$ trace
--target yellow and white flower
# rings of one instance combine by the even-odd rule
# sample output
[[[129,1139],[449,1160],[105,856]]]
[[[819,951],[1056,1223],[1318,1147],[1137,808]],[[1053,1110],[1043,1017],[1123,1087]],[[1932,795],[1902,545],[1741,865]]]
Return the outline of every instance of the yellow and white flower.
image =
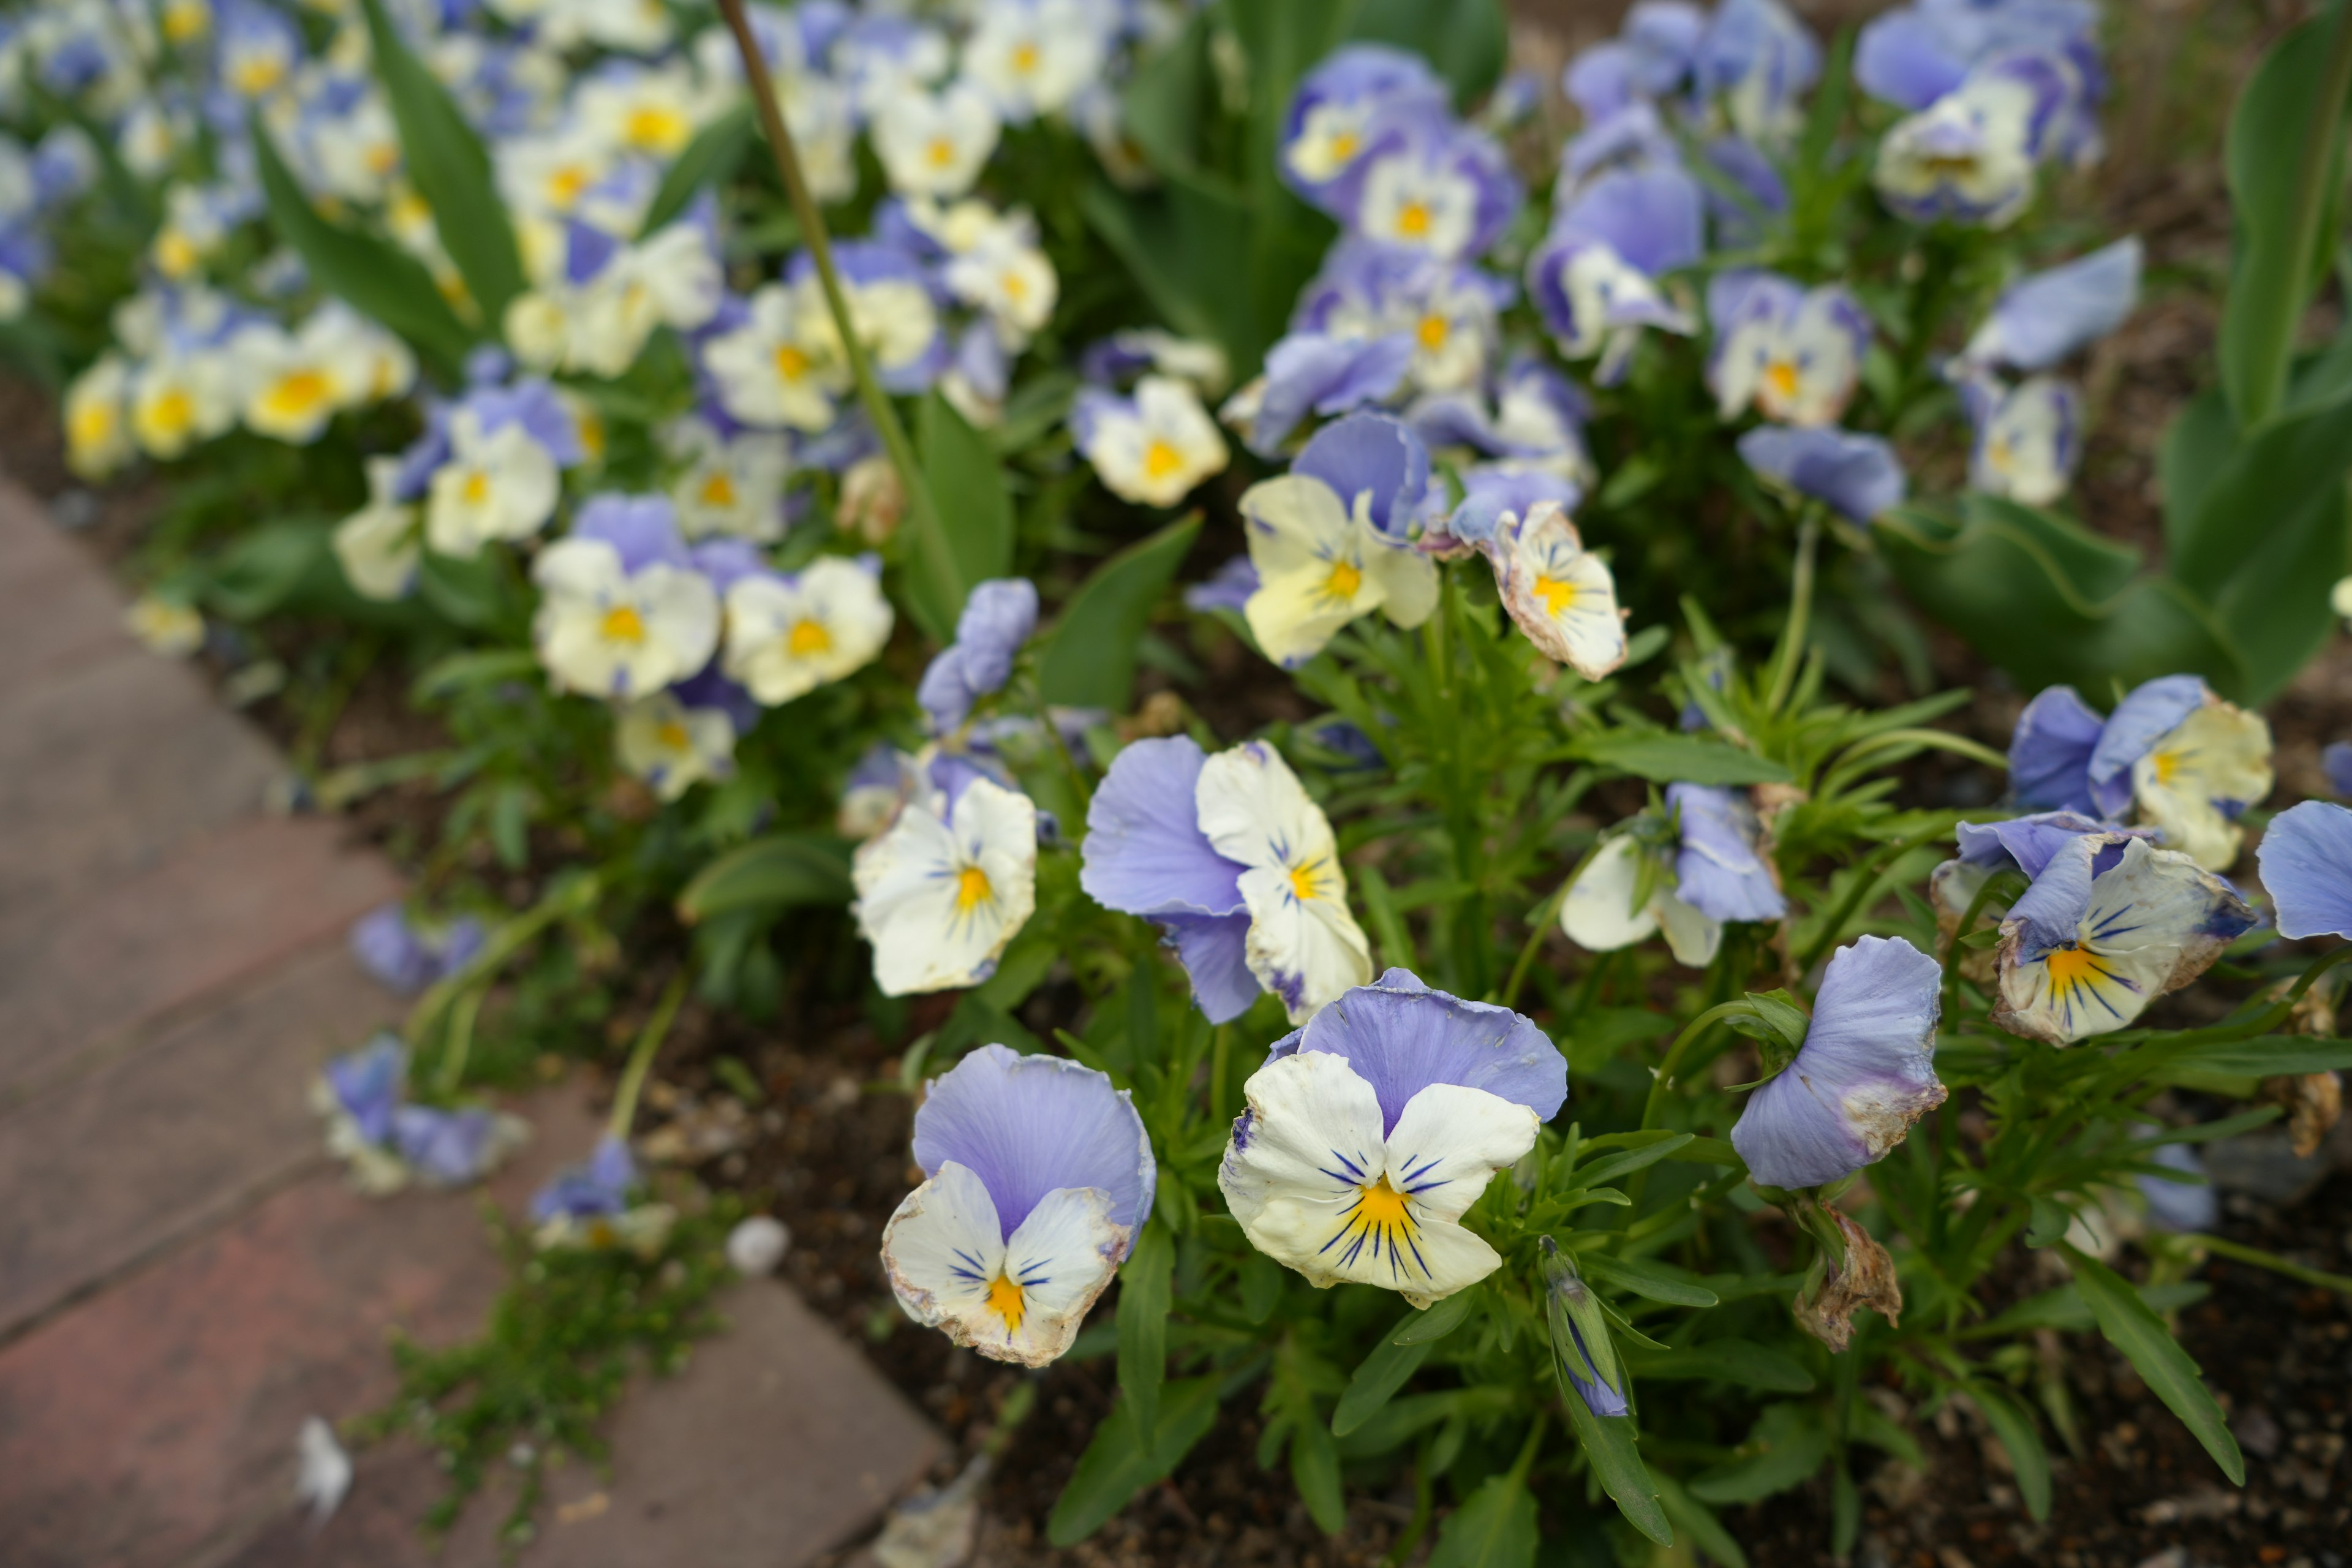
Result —
[[[886,995],[898,995],[971,986],[992,973],[997,959],[1034,910],[1037,820],[1035,807],[1026,796],[984,777],[969,777],[952,790],[931,786],[908,802],[887,829],[858,848],[852,866],[857,898],[852,911],[874,952],[876,984]]]
[[[984,8],[963,48],[961,63],[965,74],[987,91],[1008,118],[1023,120],[1060,110],[1105,69],[1108,40],[1097,17],[1102,8],[1081,0],[1002,0]]]
[[[768,284],[751,295],[749,318],[742,325],[713,337],[704,348],[704,363],[716,385],[718,401],[729,416],[743,424],[768,427],[785,426],[813,432],[829,428],[835,417],[835,398],[845,386],[835,332],[818,333],[809,310],[823,316],[823,300],[811,301],[783,284]]]
[[[1259,586],[1244,605],[1244,616],[1266,658],[1293,668],[1323,649],[1333,635],[1360,615],[1381,609],[1395,625],[1411,629],[1422,624],[1437,605],[1437,567],[1428,557],[1382,533],[1372,522],[1369,491],[1345,501],[1329,485],[1309,475],[1295,472],[1254,486],[1242,499],[1251,559],[1259,574]]]
[[[240,400],[236,369],[227,354],[210,349],[178,353],[167,352],[143,363],[135,374],[130,399],[130,424],[139,446],[149,456],[166,460],[181,456],[196,444],[221,436],[236,419]]]
[[[63,405],[68,465],[80,478],[100,479],[126,466],[137,453],[126,408],[130,380],[129,367],[120,355],[109,352],[93,363],[69,386]]]
[[[2138,820],[2158,826],[2167,847],[2179,850],[2208,870],[2224,870],[2237,859],[2244,832],[2235,820],[2234,810],[2263,800],[2273,788],[2272,736],[2263,716],[2216,700],[2197,708],[2132,764],[2131,777]]]
[[[206,626],[202,616],[192,605],[150,593],[143,595],[125,611],[124,626],[148,651],[165,658],[183,658],[192,656],[203,646]]]
[[[1599,680],[1622,665],[1628,652],[1623,613],[1619,607],[1608,565],[1582,547],[1579,531],[1559,503],[1543,500],[1523,517],[1504,513],[1493,539],[1481,547],[1488,556],[1505,608],[1516,624],[1547,657],[1567,665],[1590,680]]]
[[[1098,391],[1081,398],[1073,420],[1076,443],[1108,489],[1123,500],[1140,504],[1172,507],[1206,479],[1223,470],[1229,463],[1229,449],[1190,382],[1149,374],[1139,379],[1130,399]]]
[[[691,568],[656,560],[629,572],[615,546],[602,539],[569,537],[546,547],[533,563],[532,576],[543,595],[533,626],[541,662],[559,688],[615,699],[646,696],[701,670],[719,644],[720,605],[709,579]]]
[[[1281,997],[1293,1023],[1303,1023],[1329,1001],[1372,976],[1369,943],[1348,907],[1347,883],[1330,824],[1278,753],[1264,742],[1248,742],[1206,759],[1195,785],[1198,826],[1217,854],[1242,866],[1237,884],[1251,920],[1244,950],[1246,965],[1261,985]]]
[[[687,708],[671,693],[665,691],[624,705],[617,714],[614,732],[616,755],[622,766],[646,784],[663,801],[676,801],[697,782],[723,778],[732,773],[735,731],[728,713],[716,708]]]
[[[366,468],[370,495],[367,504],[337,525],[331,545],[345,576],[355,591],[371,600],[392,601],[404,597],[415,586],[421,554],[419,507],[394,498],[394,489],[402,467],[397,458],[370,458]]]
[[[997,143],[1001,130],[997,112],[983,89],[971,82],[959,82],[933,93],[910,84],[873,106],[869,134],[894,193],[953,199],[969,190]]]
[[[557,459],[518,422],[506,423],[485,435],[477,414],[461,408],[450,419],[451,456],[430,480],[425,510],[425,542],[439,553],[470,560],[487,542],[521,540],[538,532],[553,514],[562,486]]]
[[[737,580],[726,594],[727,628],[722,670],[764,705],[775,707],[855,672],[877,657],[888,639],[895,617],[878,582],[878,563],[827,555],[790,576],[755,574]]]
[[[688,465],[668,489],[682,532],[688,540],[727,535],[768,544],[784,534],[783,490],[792,468],[789,445],[780,434],[752,430],[730,437],[707,421],[689,416],[668,428],[665,441],[672,455]]]

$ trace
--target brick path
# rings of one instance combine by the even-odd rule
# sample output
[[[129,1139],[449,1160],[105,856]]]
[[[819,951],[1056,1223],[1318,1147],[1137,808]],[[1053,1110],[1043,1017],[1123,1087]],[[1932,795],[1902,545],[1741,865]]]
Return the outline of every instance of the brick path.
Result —
[[[388,864],[344,846],[331,821],[271,817],[260,804],[280,760],[188,669],[145,653],[121,630],[122,597],[96,563],[54,530],[35,501],[0,477],[0,1559],[11,1568],[270,1568],[284,1564],[469,1568],[494,1563],[495,1501],[474,1509],[443,1554],[429,1555],[413,1530],[438,1481],[425,1454],[395,1444],[364,1455],[344,1510],[316,1533],[289,1512],[295,1436],[305,1416],[344,1417],[380,1405],[393,1388],[385,1336],[395,1324],[429,1342],[470,1332],[500,1281],[471,1194],[360,1198],[324,1155],[306,1089],[320,1062],[397,1015],[343,949],[350,921],[400,891]],[[609,1485],[578,1465],[556,1475],[542,1531],[524,1564],[789,1568],[856,1535],[939,1454],[937,1436],[864,1361],[778,1283],[756,1280],[723,1299],[733,1331],[702,1346],[683,1376],[634,1388],[616,1416]],[[490,1189],[511,1213],[551,1167],[585,1155],[594,1123],[575,1099],[553,1092],[520,1109],[537,1127],[531,1148]]]

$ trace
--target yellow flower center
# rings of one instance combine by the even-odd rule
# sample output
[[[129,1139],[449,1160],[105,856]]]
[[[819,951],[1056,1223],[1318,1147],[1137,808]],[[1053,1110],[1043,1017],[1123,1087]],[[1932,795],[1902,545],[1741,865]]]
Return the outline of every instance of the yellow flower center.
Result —
[[[1172,445],[1164,439],[1155,438],[1148,445],[1143,457],[1143,467],[1146,476],[1154,479],[1165,479],[1178,472],[1182,465],[1181,458]]]
[[[2090,989],[2097,980],[2113,979],[2113,973],[2099,955],[2080,947],[2067,947],[2052,951],[2044,960],[2054,996],[2062,1000],[2070,999],[2075,992]]]
[[[203,0],[174,0],[164,7],[163,16],[163,30],[166,39],[175,45],[189,41],[204,33],[209,24],[209,9]]]
[[[161,394],[149,405],[147,418],[150,428],[159,435],[174,437],[184,434],[193,426],[195,409],[193,398],[184,389],[173,387]]]
[[[989,1287],[986,1309],[1003,1319],[1009,1332],[1018,1332],[1025,1315],[1025,1300],[1023,1287],[1005,1274],[1001,1273]]]
[[[2184,762],[2184,753],[2172,751],[2160,751],[2153,753],[2151,760],[2156,781],[2160,785],[2170,785],[2178,775]]]
[[[1972,177],[1977,172],[1979,161],[1974,153],[1931,154],[1923,159],[1921,166],[1926,173],[1938,180],[1958,181]]]
[[[1402,1277],[1410,1271],[1426,1278],[1427,1270],[1417,1249],[1418,1224],[1410,1212],[1408,1195],[1398,1191],[1385,1173],[1376,1182],[1357,1186],[1358,1197],[1343,1214],[1340,1234],[1324,1250],[1344,1268],[1368,1248],[1376,1261],[1385,1253],[1393,1276]]]
[[[1008,269],[1001,275],[1000,284],[1007,299],[1017,304],[1025,299],[1029,291],[1029,286],[1026,279],[1014,270]]]
[[[1543,605],[1547,616],[1557,618],[1572,607],[1578,595],[1578,588],[1574,583],[1553,578],[1539,572],[1533,584],[1533,594]]]
[[[395,142],[379,142],[369,146],[362,154],[363,164],[370,173],[379,177],[389,175],[399,166],[400,150]]]
[[[551,205],[560,209],[569,209],[593,181],[590,170],[577,164],[567,164],[551,173],[548,179],[548,192]]]
[[[102,447],[110,441],[115,430],[116,420],[114,409],[101,403],[89,403],[75,411],[69,420],[69,440],[74,447],[84,450]]]
[[[490,491],[489,477],[484,471],[478,469],[469,473],[466,478],[461,488],[462,498],[468,505],[481,506],[488,499]]]
[[[240,93],[249,97],[260,95],[273,89],[283,79],[287,62],[274,54],[247,56],[236,63],[230,73],[232,83]]]
[[[802,349],[791,344],[783,344],[777,348],[774,354],[774,362],[778,374],[787,383],[796,383],[806,375],[810,367],[810,358]]]
[[[952,165],[956,157],[956,149],[954,143],[945,137],[934,137],[927,147],[927,157],[930,165],[937,169],[945,169]]]
[[[1362,575],[1360,568],[1347,561],[1333,562],[1323,589],[1324,595],[1330,599],[1351,602],[1360,589]]]
[[[676,151],[688,138],[688,123],[685,117],[674,109],[666,106],[646,105],[632,110],[625,121],[625,137],[631,144],[648,151],[666,153]]]
[[[722,470],[709,474],[700,489],[700,500],[703,505],[715,508],[731,508],[738,503],[738,492],[730,476]]]
[[[1011,62],[1014,70],[1021,74],[1025,75],[1036,69],[1041,58],[1041,51],[1037,44],[1033,41],[1024,40],[1014,47],[1011,56]]]
[[[665,749],[674,752],[684,752],[689,748],[690,738],[684,725],[676,720],[668,720],[659,723],[656,732],[657,741]]]
[[[604,616],[601,624],[601,632],[605,640],[638,644],[645,640],[646,629],[642,616],[634,606],[625,605],[612,607]]]
[[[1352,131],[1342,131],[1333,135],[1328,144],[1328,154],[1334,162],[1344,163],[1351,159],[1360,149],[1360,138]]]
[[[1799,384],[1799,373],[1795,363],[1786,360],[1775,360],[1767,364],[1762,378],[1765,385],[1772,395],[1780,400],[1792,399],[1796,395]]]
[[[959,913],[968,913],[981,903],[992,898],[992,887],[985,871],[977,866],[968,866],[960,872],[957,879],[956,905]]]
[[[1423,316],[1418,325],[1416,335],[1421,345],[1425,351],[1435,352],[1443,348],[1450,334],[1450,322],[1442,315],[1433,313]]]
[[[332,383],[322,371],[304,367],[280,378],[267,394],[265,401],[273,413],[290,419],[308,417],[331,398]]]
[[[1417,199],[1406,203],[1397,215],[1396,226],[1399,233],[1410,238],[1423,238],[1427,237],[1432,226],[1433,216],[1427,205]]]
[[[787,634],[786,646],[789,653],[797,657],[809,657],[829,651],[833,646],[833,639],[825,626],[812,618],[803,618],[795,623]],[[981,875],[975,870],[966,875]],[[982,879],[984,892],[985,881],[984,875]]]
[[[1311,901],[1319,896],[1319,883],[1318,873],[1321,860],[1303,862],[1290,869],[1288,876],[1290,886],[1295,897],[1303,901]]]
[[[167,276],[174,278],[184,276],[197,265],[200,257],[193,242],[176,229],[165,228],[155,240],[155,255],[157,266]]]

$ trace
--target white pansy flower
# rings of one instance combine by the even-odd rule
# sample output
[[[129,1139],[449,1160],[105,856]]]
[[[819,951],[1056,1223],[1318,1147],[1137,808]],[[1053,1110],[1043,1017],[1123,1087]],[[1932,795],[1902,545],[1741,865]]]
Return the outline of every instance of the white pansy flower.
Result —
[[[815,337],[803,297],[782,284],[768,284],[751,295],[749,316],[742,325],[712,337],[704,347],[704,363],[716,385],[719,403],[730,416],[746,425],[818,431],[830,427],[835,418],[835,394],[842,382],[827,347]]]
[[[1262,986],[1280,996],[1294,1024],[1303,1022],[1340,993],[1371,977],[1369,943],[1348,907],[1346,879],[1330,824],[1278,753],[1263,742],[1249,742],[1207,759],[1195,787],[1199,827],[1217,854],[1242,866],[1238,885],[1250,917],[1244,961]]]
[[[894,615],[879,585],[877,563],[824,555],[790,576],[749,575],[731,584],[726,597],[727,632],[721,668],[763,705],[777,706],[850,674],[872,661],[888,641]]]
[[[1573,879],[1560,908],[1559,923],[1566,936],[1591,952],[1612,952],[1640,943],[1663,930],[1676,962],[1696,969],[1710,964],[1720,943],[1722,925],[1677,897],[1675,874],[1661,857],[1652,855],[1637,837],[1623,835],[1605,841]]]
[[[963,48],[962,69],[985,90],[1008,119],[1024,120],[1062,110],[1105,68],[1108,39],[1099,21],[1100,8],[1083,0],[999,0],[983,10]]]
[[[69,467],[84,479],[101,479],[125,466],[136,454],[126,408],[130,370],[121,356],[109,352],[90,365],[68,389],[63,408]]]
[[[1502,601],[1512,620],[1546,656],[1569,666],[1590,680],[1600,680],[1621,665],[1628,653],[1623,613],[1618,606],[1612,577],[1606,564],[1582,547],[1580,533],[1558,502],[1541,501],[1522,517],[1506,512],[1492,540],[1481,545],[1490,561]]]
[[[196,444],[220,436],[235,421],[239,402],[236,370],[226,354],[208,350],[163,353],[140,366],[130,395],[130,426],[139,445],[149,456],[170,460]]]
[[[1382,533],[1371,521],[1370,491],[1359,491],[1350,505],[1322,479],[1297,471],[1254,486],[1242,499],[1241,509],[1248,523],[1249,552],[1260,583],[1244,605],[1245,619],[1266,657],[1291,668],[1319,652],[1338,631],[1360,616],[1380,608],[1399,626],[1417,627],[1435,607],[1438,589],[1437,568],[1429,558]]]
[[[615,719],[615,753],[624,769],[646,783],[663,801],[676,801],[695,783],[725,777],[732,773],[735,731],[728,713],[716,708],[687,708],[667,690],[624,705]]]
[[[533,564],[532,577],[544,595],[533,626],[541,661],[557,686],[600,697],[646,696],[700,670],[718,647],[720,603],[709,579],[692,568],[656,560],[629,572],[615,546],[602,539],[570,537],[546,547]]]
[[[471,559],[486,542],[520,540],[536,533],[553,514],[562,485],[556,458],[519,422],[509,422],[485,435],[476,413],[460,408],[450,421],[451,457],[430,479],[426,507],[426,542],[438,553]]]
[[[973,985],[993,972],[996,960],[1034,909],[1037,815],[1027,796],[976,775],[953,791],[932,787],[907,804],[888,829],[858,848],[852,868],[857,899],[852,911],[874,952],[876,983],[884,994],[899,995]]]
[[[2032,376],[2012,389],[1988,379],[1969,383],[1962,394],[1977,429],[1969,479],[1973,489],[2034,506],[2045,506],[2058,500],[2068,488],[2080,456],[2082,418],[2079,395],[2066,382],[2052,376]]]
[[[394,493],[402,465],[396,458],[370,458],[365,469],[371,496],[366,505],[337,525],[331,545],[345,576],[356,592],[372,600],[391,601],[404,597],[415,585],[420,560],[419,510],[415,504],[396,500]]]
[[[668,489],[682,533],[690,540],[719,535],[772,543],[784,534],[783,490],[792,468],[789,445],[780,434],[754,430],[730,437],[704,419],[688,416],[671,427],[665,439],[672,454],[688,465]]]
[[[2159,828],[2166,847],[2180,850],[2205,869],[2224,869],[2235,862],[2244,837],[2233,812],[2264,798],[2274,785],[2271,731],[2263,715],[2216,700],[2197,708],[2131,765],[2132,786],[2139,820]]]
[[[1230,458],[1224,440],[1191,384],[1168,376],[1147,374],[1139,379],[1129,399],[1098,390],[1080,399],[1074,416],[1076,441],[1107,487],[1123,500],[1158,506],[1174,506],[1207,478],[1224,469]]]
[[[903,195],[959,196],[969,189],[997,144],[1001,128],[998,116],[986,93],[971,82],[959,82],[933,94],[910,86],[871,106],[873,143],[893,190]]]
[[[206,626],[199,611],[184,602],[150,593],[143,595],[124,612],[124,626],[148,651],[167,658],[183,658],[192,656],[203,646]]]
[[[710,99],[698,83],[692,67],[681,58],[658,67],[609,67],[582,77],[572,101],[578,120],[625,152],[667,162],[686,149],[708,112]]]

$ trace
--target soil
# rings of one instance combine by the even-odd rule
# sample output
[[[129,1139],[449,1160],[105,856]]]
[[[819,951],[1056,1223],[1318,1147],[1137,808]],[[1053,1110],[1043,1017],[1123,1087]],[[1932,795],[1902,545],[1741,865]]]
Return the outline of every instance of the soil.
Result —
[[[1013,1389],[1034,1377],[1037,1403],[987,1485],[978,1562],[1005,1568],[1368,1564],[1391,1551],[1411,1513],[1411,1498],[1354,1497],[1343,1534],[1328,1540],[1307,1520],[1286,1479],[1256,1468],[1254,1400],[1236,1398],[1187,1462],[1078,1549],[1045,1546],[1042,1523],[1112,1394],[1110,1362],[1064,1362],[1037,1375],[978,1358],[907,1323],[892,1304],[875,1250],[881,1227],[917,1175],[907,1160],[910,1100],[896,1091],[899,1047],[856,1012],[786,1005],[784,1025],[756,1025],[688,1005],[664,1051],[647,1102],[651,1133],[702,1151],[682,1162],[783,1219],[794,1237],[784,1276],[950,1435],[961,1458],[979,1450]],[[2248,1487],[2236,1491],[2125,1363],[2089,1335],[2050,1342],[2080,1414],[2081,1452],[2053,1448],[2055,1507],[2045,1523],[2027,1519],[2001,1455],[1969,1411],[1910,1412],[1892,1387],[1872,1393],[1913,1426],[1928,1461],[1921,1472],[1888,1460],[1866,1474],[1860,1563],[1868,1568],[1986,1568],[2004,1563],[2072,1568],[2343,1568],[2352,1553],[2352,1468],[2344,1457],[2352,1391],[2352,1300],[2217,1259],[2200,1271],[2212,1294],[2180,1315],[2180,1337],[2226,1405],[2248,1457]],[[2095,353],[2087,379],[2094,430],[2076,500],[2092,525],[2158,555],[2162,545],[2154,455],[2170,415],[2205,382],[2228,250],[2228,216],[2217,154],[2221,113],[2262,44],[2305,9],[2294,0],[2133,0],[2113,33],[2118,104],[2109,160],[2083,188],[2098,205],[2098,233],[2138,232],[2149,246],[2149,302]],[[0,377],[0,468],[49,500],[58,518],[111,561],[128,556],[158,498],[151,481],[87,490],[63,469],[56,410],[47,392]],[[2318,748],[2352,731],[2352,643],[2338,638],[2271,708],[2283,799],[2326,792]],[[2318,1269],[2352,1274],[2352,1173],[2342,1171],[2291,1209],[2231,1195],[2222,1231]],[[365,677],[317,752],[328,766],[404,754],[439,742],[432,725],[408,710],[397,675],[386,669]],[[1829,1495],[1818,1485],[1724,1516],[1758,1568],[1829,1563]],[[1211,638],[1192,649],[1211,676],[1198,704],[1225,734],[1306,714],[1289,683],[1268,679],[1237,645]],[[1517,0],[1515,47],[1551,79],[1570,50],[1614,28],[1622,0]],[[1977,692],[1954,722],[1994,745],[2004,743],[2021,698],[1954,638],[1935,638],[1937,679]],[[437,811],[429,784],[381,791],[353,815],[354,834],[398,850],[423,843]],[[1973,804],[1982,777],[1949,768],[1922,770],[1910,792],[1920,804]],[[1795,0],[1795,8],[1823,29],[1882,8],[1869,0]],[[766,1099],[746,1115],[713,1068],[729,1057],[747,1067]],[[296,716],[266,700],[253,712],[283,742],[299,738]],[[612,1019],[617,1039],[643,1011],[656,976]],[[1205,540],[1187,575],[1205,572],[1228,552]],[[942,998],[908,1018],[905,1039],[937,1022]],[[296,628],[274,652],[288,659],[311,634]],[[2021,1273],[2018,1296],[2046,1283]]]

